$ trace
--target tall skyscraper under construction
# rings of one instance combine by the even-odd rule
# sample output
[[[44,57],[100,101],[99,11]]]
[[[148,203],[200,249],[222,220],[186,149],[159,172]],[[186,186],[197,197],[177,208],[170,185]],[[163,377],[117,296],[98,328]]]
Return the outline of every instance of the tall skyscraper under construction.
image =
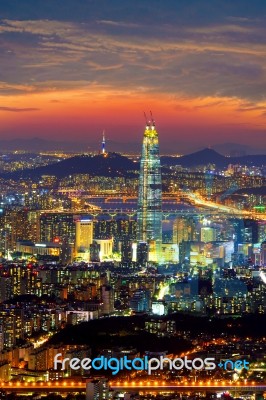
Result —
[[[159,262],[161,258],[162,228],[162,194],[161,171],[159,152],[158,134],[155,127],[155,123],[151,114],[151,121],[147,121],[143,140],[142,153],[140,167],[139,187],[138,198],[137,223],[137,239],[138,243],[146,242],[149,247],[149,261]]]

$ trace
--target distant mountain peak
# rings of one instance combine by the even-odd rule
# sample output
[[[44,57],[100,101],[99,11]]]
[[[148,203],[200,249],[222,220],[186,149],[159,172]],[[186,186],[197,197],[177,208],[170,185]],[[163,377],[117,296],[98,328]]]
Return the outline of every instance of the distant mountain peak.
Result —
[[[205,147],[207,148],[203,148],[203,149],[193,153],[189,154],[191,156],[199,154],[201,154],[216,155],[220,156],[222,155],[215,150],[209,147]]]
[[[223,168],[231,164],[255,165],[259,166],[266,165],[266,155],[251,155],[236,157],[227,157],[217,152],[216,150],[208,148],[203,149],[198,151],[191,154],[186,155],[177,158],[173,157],[162,157],[162,165],[180,165],[186,167],[193,167],[205,165],[212,164],[216,165],[218,167]]]

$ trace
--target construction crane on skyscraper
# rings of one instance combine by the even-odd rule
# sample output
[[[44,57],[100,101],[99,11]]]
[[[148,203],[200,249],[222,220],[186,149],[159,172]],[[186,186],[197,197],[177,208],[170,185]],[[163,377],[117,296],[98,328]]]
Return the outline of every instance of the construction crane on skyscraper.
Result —
[[[144,111],[144,119],[145,117],[146,126],[149,126],[150,125],[150,121],[148,121],[146,113]]]
[[[155,126],[155,121],[152,114],[152,111],[150,111],[151,119],[152,125]]]

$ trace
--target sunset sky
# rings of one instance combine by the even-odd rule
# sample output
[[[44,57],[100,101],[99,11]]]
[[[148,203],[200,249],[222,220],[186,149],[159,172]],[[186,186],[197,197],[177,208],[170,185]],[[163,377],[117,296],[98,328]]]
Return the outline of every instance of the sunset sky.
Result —
[[[229,142],[247,145],[266,153],[266,1],[260,0],[100,0],[0,0],[0,139],[25,138],[39,137],[53,140],[78,141],[94,145],[99,141],[104,128],[108,140],[122,143],[125,149],[130,150],[130,143],[141,143],[144,126],[143,111],[153,110],[160,138],[161,151],[178,153]]]

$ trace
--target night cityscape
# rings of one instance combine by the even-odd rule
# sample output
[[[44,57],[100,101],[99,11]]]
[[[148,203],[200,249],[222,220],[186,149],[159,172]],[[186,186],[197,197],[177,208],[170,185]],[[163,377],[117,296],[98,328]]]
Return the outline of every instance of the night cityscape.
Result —
[[[187,1],[131,1],[55,0],[0,0],[0,7],[0,398],[10,400],[88,400],[123,399],[130,400],[223,399],[263,400],[266,396],[266,176],[265,27],[266,5],[261,1]]]

